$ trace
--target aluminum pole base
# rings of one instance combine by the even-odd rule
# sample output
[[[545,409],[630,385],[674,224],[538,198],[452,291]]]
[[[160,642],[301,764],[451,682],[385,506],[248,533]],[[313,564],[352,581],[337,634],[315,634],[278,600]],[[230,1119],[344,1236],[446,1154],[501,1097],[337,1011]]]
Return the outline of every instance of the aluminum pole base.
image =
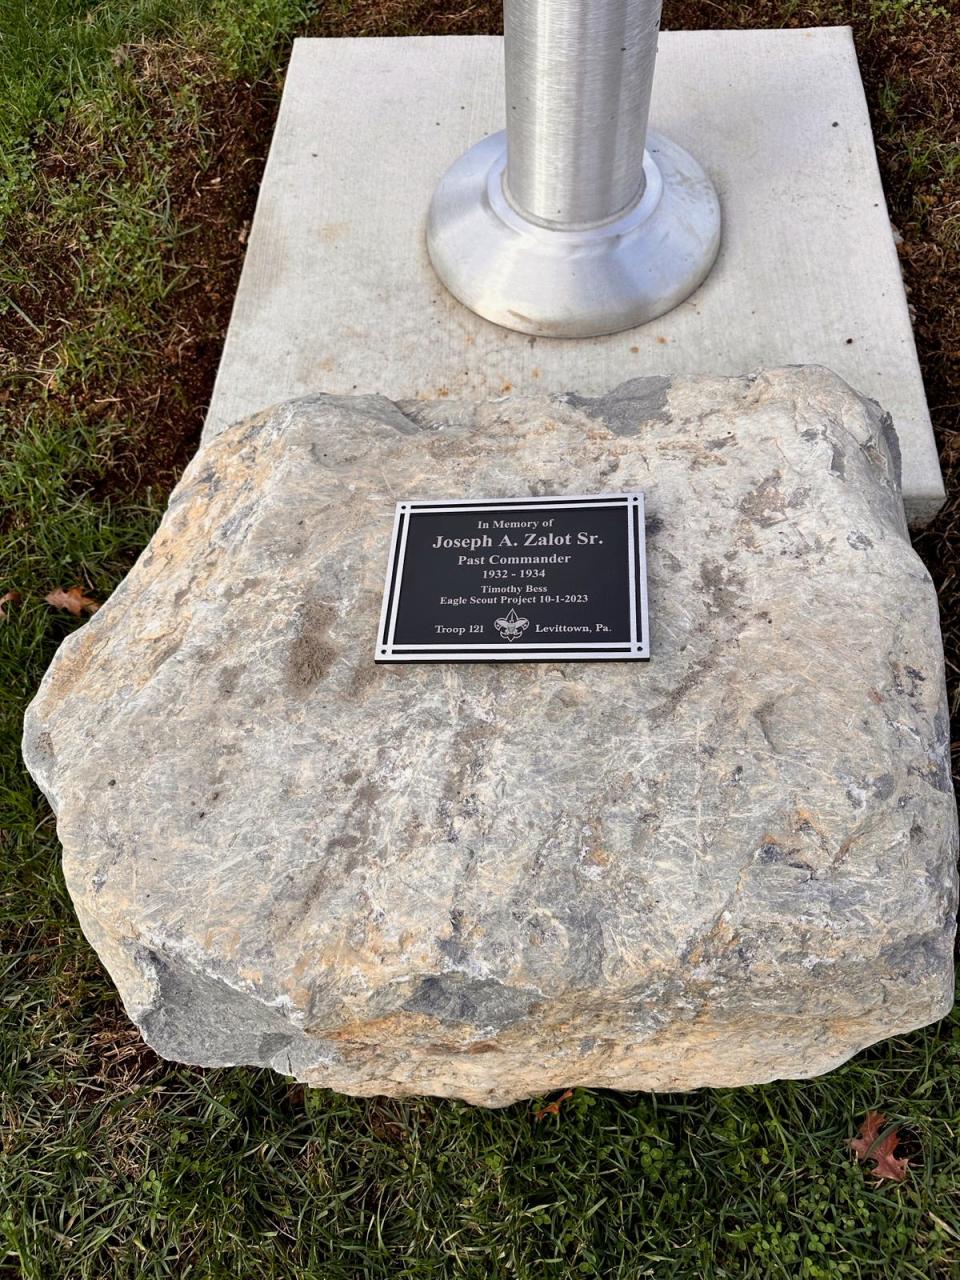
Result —
[[[432,199],[428,217],[427,246],[435,270],[449,291],[472,311],[505,328],[540,336],[578,338],[607,334],[638,326],[674,308],[695,290],[713,266],[720,244],[720,205],[713,186],[697,162],[680,147],[651,130],[644,159],[645,189],[640,201],[617,220],[586,229],[558,230],[527,221],[508,203],[502,187],[506,163],[506,133],[493,134],[472,147],[447,170]]]

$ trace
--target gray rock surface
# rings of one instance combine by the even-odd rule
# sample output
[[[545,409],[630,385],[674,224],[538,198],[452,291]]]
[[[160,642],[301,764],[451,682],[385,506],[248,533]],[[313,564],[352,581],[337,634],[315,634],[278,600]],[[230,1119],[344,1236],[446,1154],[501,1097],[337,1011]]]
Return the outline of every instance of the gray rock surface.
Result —
[[[315,397],[278,407],[223,433],[192,461],[152,542],[119,590],[59,651],[26,718],[25,760],[57,812],[67,882],[81,922],[147,1040],[164,1056],[199,1064],[264,1063],[307,1082],[353,1093],[434,1093],[493,1106],[567,1085],[678,1089],[805,1076],[830,1069],[867,1044],[939,1018],[951,1004],[957,819],[948,766],[948,728],[936,595],[906,536],[896,476],[895,441],[879,410],[823,369],[787,369],[739,379],[636,380],[604,399],[508,400],[476,406]],[[652,662],[375,666],[373,650],[395,500],[401,499],[645,490],[647,494]]]

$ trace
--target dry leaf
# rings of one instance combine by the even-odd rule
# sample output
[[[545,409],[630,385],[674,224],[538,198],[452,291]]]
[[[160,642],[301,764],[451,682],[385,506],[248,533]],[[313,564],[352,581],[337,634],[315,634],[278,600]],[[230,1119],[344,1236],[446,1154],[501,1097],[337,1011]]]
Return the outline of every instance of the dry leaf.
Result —
[[[860,1128],[858,1138],[848,1139],[848,1145],[860,1161],[870,1160],[874,1162],[873,1175],[879,1179],[887,1179],[900,1182],[906,1179],[909,1162],[907,1158],[896,1159],[894,1153],[900,1141],[899,1130],[895,1127],[882,1137],[881,1132],[886,1118],[881,1112],[869,1111]]]
[[[92,614],[100,607],[99,603],[87,596],[82,588],[77,585],[65,591],[61,588],[57,588],[45,597],[45,601],[52,607],[66,610],[75,616],[79,616],[84,612]]]
[[[0,620],[7,615],[3,607],[6,603],[18,603],[21,599],[21,593],[15,590],[10,590],[0,597]]]
[[[559,1115],[561,1103],[573,1096],[573,1090],[568,1089],[552,1102],[543,1106],[535,1111],[535,1119],[538,1121],[547,1115]]]

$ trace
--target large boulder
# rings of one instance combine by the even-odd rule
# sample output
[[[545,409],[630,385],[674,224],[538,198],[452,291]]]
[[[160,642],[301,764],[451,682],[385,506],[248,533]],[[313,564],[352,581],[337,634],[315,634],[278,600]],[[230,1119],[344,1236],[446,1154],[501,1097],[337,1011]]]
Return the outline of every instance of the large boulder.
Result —
[[[25,760],[56,811],[67,882],[82,925],[146,1038],[163,1056],[198,1064],[254,1063],[353,1094],[439,1093],[493,1106],[567,1085],[677,1090],[826,1072],[867,1044],[940,1018],[952,1001],[956,826],[936,595],[904,529],[893,435],[881,412],[823,369],[791,369],[734,379],[635,380],[603,398],[506,400],[474,406],[315,396],[275,408],[216,437],[189,466],[154,539],[107,605],[63,644],[27,714]],[[583,493],[639,489],[647,494],[652,661],[376,666],[372,657],[396,499]]]

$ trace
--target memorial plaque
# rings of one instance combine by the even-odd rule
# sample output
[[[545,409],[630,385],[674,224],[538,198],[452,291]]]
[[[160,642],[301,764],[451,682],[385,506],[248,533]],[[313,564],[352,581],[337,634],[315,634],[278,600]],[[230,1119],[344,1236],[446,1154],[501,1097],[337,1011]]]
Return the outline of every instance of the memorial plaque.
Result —
[[[377,662],[635,660],[649,657],[643,494],[629,494],[485,500],[408,501],[397,503],[376,651]]]

